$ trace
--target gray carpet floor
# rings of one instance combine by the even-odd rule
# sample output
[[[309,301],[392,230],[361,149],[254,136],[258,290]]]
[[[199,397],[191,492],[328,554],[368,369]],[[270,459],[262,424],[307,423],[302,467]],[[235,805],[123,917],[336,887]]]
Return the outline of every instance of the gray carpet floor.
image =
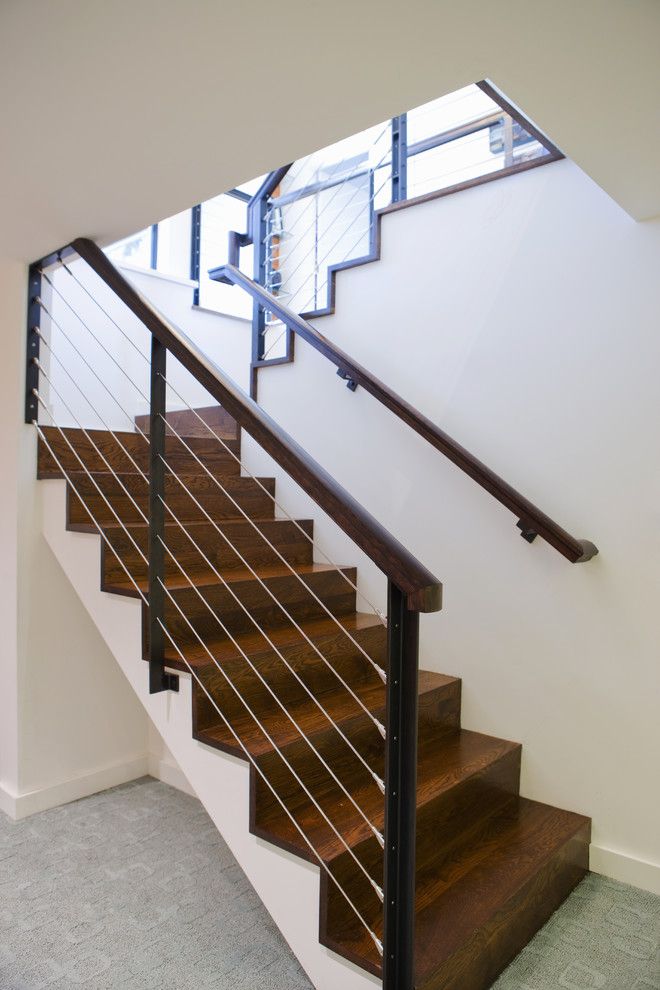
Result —
[[[198,801],[160,783],[148,778],[15,823],[0,814],[0,990],[69,990],[80,986],[92,990],[310,990],[311,985]],[[660,898],[591,874],[497,982],[496,990],[660,990]]]

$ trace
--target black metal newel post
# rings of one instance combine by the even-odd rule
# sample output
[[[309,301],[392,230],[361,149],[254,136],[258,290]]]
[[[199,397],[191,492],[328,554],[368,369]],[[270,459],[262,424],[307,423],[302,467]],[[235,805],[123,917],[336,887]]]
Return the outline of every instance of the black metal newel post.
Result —
[[[407,197],[407,115],[403,114],[392,119],[392,203],[404,201]]]
[[[166,347],[152,336],[150,398],[150,481],[149,504],[149,545],[148,549],[149,569],[149,689],[152,694],[167,690],[179,690],[179,679],[177,675],[166,672],[164,659],[165,635],[161,624],[164,620],[165,602],[164,582],[165,572],[165,553],[163,540],[165,535],[165,465],[164,461],[166,429],[165,417],[166,409]]]
[[[403,592],[390,581],[388,588],[388,634],[387,729],[385,776],[384,935],[383,956],[383,990],[414,990],[416,795],[418,715],[418,669],[419,613],[408,610]]]
[[[29,270],[28,281],[27,338],[26,373],[26,389],[25,422],[31,424],[38,419],[38,399],[34,393],[39,387],[39,369],[36,361],[40,354],[40,343],[39,332],[41,320],[41,307],[39,301],[42,290],[42,279],[39,265],[32,265]]]

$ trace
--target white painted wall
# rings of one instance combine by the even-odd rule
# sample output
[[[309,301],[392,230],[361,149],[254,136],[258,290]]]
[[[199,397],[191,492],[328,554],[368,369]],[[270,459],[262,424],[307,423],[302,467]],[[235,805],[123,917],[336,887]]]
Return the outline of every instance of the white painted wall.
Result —
[[[46,397],[39,420],[49,425],[51,411],[59,426],[78,426],[132,430],[134,415],[148,413],[151,335],[83,261],[75,261],[69,266],[75,278],[61,268],[50,274],[52,286],[45,284],[46,310],[43,328],[47,343],[41,355],[45,370],[41,386]],[[250,324],[247,320],[217,313],[193,306],[193,283],[186,279],[164,277],[146,270],[126,267],[121,271],[168,319],[183,330],[197,346],[244,389],[248,387],[251,344]],[[174,357],[168,356],[167,378],[172,387],[167,393],[167,406],[169,410],[208,405],[214,401]]]
[[[656,784],[660,745],[660,633],[656,601],[660,585],[660,393],[657,385],[660,368],[660,221],[635,223],[572,163],[562,162],[383,218],[382,261],[338,276],[336,315],[316,321],[318,327],[577,536],[594,540],[602,552],[588,565],[572,565],[540,540],[530,547],[519,537],[513,517],[361,390],[350,394],[327,361],[298,340],[295,364],[260,372],[259,402],[444,582],[446,600],[440,614],[422,617],[422,664],[464,678],[464,725],[523,742],[523,794],[593,816],[594,867],[646,885],[660,884],[660,802]],[[344,563],[357,559],[326,527],[321,531]],[[365,587],[382,602],[385,584],[367,571]],[[267,464],[251,444],[244,445],[251,467],[264,470]],[[284,480],[278,490],[289,506],[304,506]]]
[[[36,436],[33,429],[23,423],[25,267],[0,262],[0,321],[12,331],[6,333],[0,370],[0,461],[3,473],[0,488],[0,690],[0,809],[17,818],[143,774],[148,770],[148,721],[128,684],[42,537],[40,522],[42,487],[36,480]]]

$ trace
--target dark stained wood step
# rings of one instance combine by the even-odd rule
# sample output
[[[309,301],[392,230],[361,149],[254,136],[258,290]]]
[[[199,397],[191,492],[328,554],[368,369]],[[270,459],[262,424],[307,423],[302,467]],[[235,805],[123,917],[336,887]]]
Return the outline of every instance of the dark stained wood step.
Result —
[[[272,647],[262,633],[252,630],[237,637],[237,645],[227,639],[209,643],[216,662],[211,662],[199,643],[186,646],[186,658],[196,666],[202,678],[203,686],[193,685],[193,721],[196,730],[211,728],[222,722],[214,703],[223,703],[227,693],[226,682],[216,663],[240,689],[241,694],[251,707],[261,703],[265,691],[260,678],[285,702],[291,686],[298,696],[305,691],[300,681],[318,698],[337,689],[338,675],[355,690],[357,685],[383,694],[382,678],[367,659],[365,654],[384,670],[386,666],[387,631],[376,616],[351,613],[345,616],[304,621],[299,632],[293,625],[270,629],[267,634]],[[269,695],[266,705],[271,709],[274,703]]]
[[[205,512],[215,521],[242,518],[241,509],[252,519],[271,519],[275,516],[272,498],[275,488],[274,478],[253,479],[240,477],[222,478],[220,488],[215,480],[204,475],[183,475],[178,479],[166,476],[166,504],[180,522],[208,522]],[[68,529],[94,528],[89,514],[101,525],[120,525],[118,519],[126,525],[145,522],[144,516],[148,517],[148,485],[142,477],[134,473],[119,475],[121,483],[109,472],[90,475],[72,472],[67,487]],[[166,516],[173,517],[166,511]]]
[[[224,439],[236,439],[239,435],[238,425],[233,417],[219,405],[213,405],[192,410],[186,409],[178,411],[171,411],[166,414],[166,421],[179,436],[186,437],[211,437],[212,435],[206,426],[210,426],[214,433]],[[135,417],[136,428],[149,435],[150,429],[150,418],[148,414]]]
[[[452,846],[438,842],[434,859],[418,864],[416,924],[416,990],[486,990],[571,891],[587,871],[591,821],[585,817],[516,796],[476,821]],[[322,876],[322,902],[327,907],[322,916],[321,942],[379,976],[380,960],[372,941],[331,883]],[[364,904],[365,919],[379,936],[382,932],[381,911]],[[339,869],[332,867],[339,879],[349,868],[346,853]]]
[[[91,440],[79,429],[64,429],[65,439],[57,427],[41,427],[46,439],[66,472],[83,472],[78,456],[82,461],[86,470],[94,472],[105,472],[109,470],[104,458],[116,473],[134,473],[138,468],[148,474],[150,444],[139,433],[115,431],[119,442],[113,434],[104,430],[86,430]],[[181,474],[206,474],[197,457],[211,473],[220,476],[239,476],[240,464],[215,437],[198,437],[184,438],[185,444],[174,436],[167,436],[165,458],[169,470]],[[62,477],[61,472],[43,441],[39,438],[38,451],[38,479]],[[225,444],[234,455],[240,456],[240,443],[238,439],[226,439]],[[73,446],[75,453],[71,449],[67,441]]]
[[[312,546],[313,524],[311,520],[303,520],[296,523],[283,519],[241,520],[219,520],[217,524],[225,538],[209,522],[185,522],[186,533],[174,522],[165,525],[165,543],[178,562],[190,576],[204,580],[214,575],[207,560],[220,572],[229,569],[234,570],[242,566],[241,557],[253,567],[281,566],[282,562],[269,543],[293,566],[312,563]],[[120,560],[134,578],[141,582],[146,581],[148,574],[147,564],[123,528],[117,525],[105,527],[112,551],[105,542],[101,543],[103,586],[122,586],[130,583]],[[148,548],[148,528],[145,523],[127,526],[131,538],[146,557]],[[181,572],[170,554],[165,554],[165,576],[178,576]]]
[[[226,572],[223,577],[230,587],[214,579],[198,585],[198,592],[183,578],[173,586],[171,594],[177,605],[167,596],[165,607],[165,621],[178,646],[196,640],[188,622],[199,636],[217,639],[227,635],[216,617],[220,617],[224,627],[231,633],[253,630],[257,627],[268,629],[292,625],[283,608],[299,623],[327,616],[317,597],[333,615],[353,614],[355,610],[355,591],[341,573],[355,581],[355,568],[337,569],[329,564],[296,565],[295,573],[283,568],[265,568],[258,571],[260,581],[247,571]],[[120,593],[135,595],[135,589],[121,588]],[[177,607],[186,615],[184,619]]]
[[[443,827],[451,833],[464,828],[469,813],[477,804],[480,814],[488,807],[517,792],[520,768],[520,748],[517,744],[453,727],[457,719],[455,680],[424,671],[420,681],[421,720],[417,794],[419,830],[423,831],[429,821],[437,828],[436,842],[441,840]],[[340,824],[342,835],[351,837],[351,845],[357,847],[365,841],[373,841],[373,850],[368,844],[359,852],[375,881],[382,884],[382,854],[366,825],[327,772],[310,764],[311,758],[301,744],[286,750],[287,759],[335,824]],[[341,856],[344,848],[276,754],[269,753],[259,760],[259,766],[297,820],[305,822],[307,834],[318,853],[329,863]],[[325,759],[333,752],[332,769],[375,826],[382,828],[384,820],[384,798],[364,768],[345,745],[327,734],[314,740]],[[255,833],[308,857],[309,853],[292,823],[266,784],[255,780],[254,821]],[[383,744],[368,737],[363,724],[358,737],[352,739],[372,770],[383,778]],[[365,893],[370,900],[371,890],[361,890],[361,877],[352,875],[356,868],[351,858],[341,882],[358,902]],[[432,714],[439,711],[444,714],[445,724]]]

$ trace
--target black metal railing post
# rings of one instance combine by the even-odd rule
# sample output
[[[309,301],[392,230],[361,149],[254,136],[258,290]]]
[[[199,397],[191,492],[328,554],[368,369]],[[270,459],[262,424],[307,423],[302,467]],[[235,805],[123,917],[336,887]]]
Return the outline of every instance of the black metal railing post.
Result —
[[[151,358],[150,404],[150,465],[148,557],[149,561],[149,689],[151,694],[167,690],[179,691],[179,676],[165,671],[165,637],[162,625],[165,611],[165,551],[164,547],[165,529],[165,494],[166,382],[166,347],[152,335]]]
[[[28,277],[27,337],[25,422],[30,424],[38,420],[38,400],[34,393],[39,386],[39,370],[37,362],[40,354],[40,342],[39,333],[41,321],[41,307],[39,301],[42,291],[42,279],[40,265],[30,265]]]
[[[392,203],[405,201],[407,197],[407,115],[403,114],[392,118]]]
[[[414,979],[416,800],[418,714],[418,669],[419,613],[407,609],[404,593],[390,580],[388,587],[388,655],[385,784],[385,816],[383,990],[413,990]]]
[[[191,232],[190,255],[190,276],[191,280],[197,283],[193,293],[193,305],[198,306],[200,302],[200,278],[201,256],[201,203],[191,208]]]
[[[261,195],[250,204],[248,222],[254,247],[254,279],[258,284],[266,286],[267,282],[268,247],[266,241],[268,226],[267,219],[269,194],[264,190]],[[251,359],[253,364],[263,359],[265,348],[265,310],[258,301],[253,300],[252,343],[252,354]]]

